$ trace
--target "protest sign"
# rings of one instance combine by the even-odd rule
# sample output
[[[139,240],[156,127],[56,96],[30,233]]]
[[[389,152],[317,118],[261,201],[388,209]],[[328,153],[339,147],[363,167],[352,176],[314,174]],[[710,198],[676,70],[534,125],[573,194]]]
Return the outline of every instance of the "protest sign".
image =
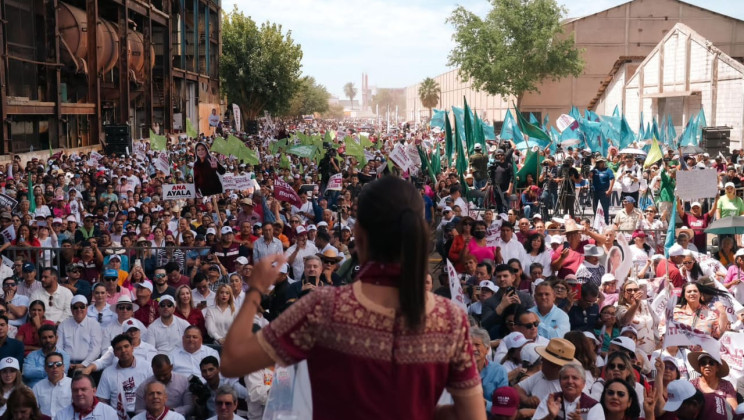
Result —
[[[341,191],[342,189],[342,175],[343,174],[339,173],[338,174],[332,175],[329,179],[327,187],[327,190],[337,191]]]
[[[389,156],[391,160],[395,163],[404,171],[410,171],[413,167],[413,163],[410,158],[407,154],[403,147],[398,146],[391,151]]]
[[[462,288],[457,272],[452,264],[448,258],[447,261],[447,269],[449,280],[449,284],[451,296],[451,300],[457,304],[461,308],[465,311],[467,311],[467,307],[464,300]]]
[[[253,181],[249,175],[235,175],[231,173],[227,173],[222,177],[222,181],[223,187],[225,192],[232,190],[244,191],[248,191],[252,194],[255,186]]]
[[[696,169],[688,171],[677,171],[676,178],[676,188],[675,192],[676,196],[684,201],[693,201],[698,199],[714,197],[718,194],[718,181],[716,169]]]
[[[734,379],[733,384],[739,383],[741,378],[744,377],[744,332],[727,331],[720,337],[721,353],[721,359],[729,365],[730,371],[729,376]]]
[[[2,258],[2,264],[11,269],[13,269],[14,263],[14,261],[7,257],[3,255]]]
[[[191,199],[195,198],[196,196],[194,184],[162,184],[163,195],[163,199],[166,200]]]
[[[18,202],[13,198],[5,194],[0,194],[0,208],[4,209],[9,207],[10,211],[13,211],[16,206]]]
[[[146,144],[141,142],[135,142],[133,145],[133,151],[135,156],[138,157],[143,160],[147,160],[146,149]]]
[[[298,208],[302,206],[302,203],[299,196],[291,186],[280,178],[276,178],[274,184],[274,197],[281,201],[286,201]]]
[[[156,169],[160,171],[166,175],[170,175],[170,166],[169,157],[166,152],[160,152],[156,158],[153,163]]]
[[[0,231],[0,235],[2,235],[6,242],[12,242],[12,240],[14,240],[16,236],[15,227],[11,224],[5,229],[1,232]]]
[[[241,115],[239,106],[237,104],[233,104],[232,106],[233,112],[233,116],[235,128],[236,131],[239,132],[241,131]]]
[[[571,116],[566,114],[562,114],[556,121],[556,125],[558,129],[561,133],[568,128],[570,128],[573,130],[577,129],[579,126],[578,122]]]
[[[673,314],[677,299],[675,295],[668,300],[666,311],[666,326],[663,347],[678,346],[699,346],[705,351],[709,353],[711,357],[720,362],[721,358],[720,345],[719,341],[710,335],[691,326],[674,320]]]

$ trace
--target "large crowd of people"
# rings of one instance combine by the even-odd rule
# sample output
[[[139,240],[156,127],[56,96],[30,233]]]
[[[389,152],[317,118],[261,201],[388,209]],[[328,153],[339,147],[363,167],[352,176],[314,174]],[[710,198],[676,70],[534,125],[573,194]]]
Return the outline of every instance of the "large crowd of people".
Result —
[[[507,419],[652,419],[709,420],[743,418],[743,347],[744,250],[740,234],[707,235],[704,230],[716,220],[744,214],[744,202],[737,194],[744,179],[744,150],[716,157],[673,149],[648,166],[643,155],[610,148],[607,156],[571,147],[533,151],[542,157],[538,172],[523,179],[513,170],[523,166],[527,152],[510,140],[474,146],[466,173],[456,171],[455,159],[442,157],[441,170],[432,171],[430,157],[445,155],[444,134],[409,125],[379,129],[358,121],[263,121],[259,134],[234,133],[260,159],[257,165],[210,151],[215,138],[228,129],[195,138],[173,136],[162,153],[140,139],[130,155],[72,152],[45,157],[17,156],[0,170],[4,208],[0,208],[0,388],[0,419],[262,419],[274,380],[274,367],[309,360],[315,418],[384,418],[392,412],[408,418]],[[677,172],[716,169],[721,195],[687,203],[675,198]],[[298,134],[325,138],[324,157],[299,157],[275,146],[280,139],[299,143]],[[711,338],[717,346],[665,341],[670,321]],[[197,184],[195,197],[184,199],[163,194],[168,184]],[[223,190],[218,181],[227,175],[249,178],[243,189]],[[363,145],[365,159],[348,154],[350,141]],[[364,401],[338,402],[336,396],[353,391]],[[280,180],[294,189],[295,200],[278,193]],[[413,163],[409,168],[393,156],[400,151]],[[365,378],[388,386],[365,389]],[[339,188],[328,185],[335,174],[342,174]],[[426,270],[411,262],[432,258]],[[383,304],[396,298],[400,286],[400,306]],[[580,216],[595,213],[600,204],[605,216]],[[334,364],[321,374],[322,362]],[[402,321],[388,322],[388,313]]]

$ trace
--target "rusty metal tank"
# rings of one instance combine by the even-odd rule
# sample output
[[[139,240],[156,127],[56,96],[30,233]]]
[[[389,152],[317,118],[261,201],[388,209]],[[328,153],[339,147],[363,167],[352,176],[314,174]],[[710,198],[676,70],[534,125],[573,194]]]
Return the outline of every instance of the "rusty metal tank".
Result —
[[[62,60],[66,64],[74,66],[77,72],[87,74],[90,70],[87,65],[86,60],[88,51],[87,38],[87,16],[85,11],[60,1],[58,11],[58,22],[61,39]],[[109,72],[118,64],[120,46],[120,42],[118,25],[99,18],[97,29],[98,49],[97,53],[98,65],[97,72]],[[129,76],[132,81],[140,83],[145,79],[145,50],[143,34],[133,29],[128,28],[126,47],[129,65]],[[155,63],[155,50],[150,47],[151,69]]]
[[[86,12],[73,6],[60,2],[58,9],[58,22],[61,44],[62,58],[72,61],[67,63],[75,66],[77,72],[87,74],[91,70],[95,72],[107,72],[114,68],[118,59],[119,43],[118,31],[115,25],[100,18],[96,29],[98,44],[97,52],[98,68],[94,69],[89,69],[86,62],[88,51],[88,45],[87,32],[88,28]]]

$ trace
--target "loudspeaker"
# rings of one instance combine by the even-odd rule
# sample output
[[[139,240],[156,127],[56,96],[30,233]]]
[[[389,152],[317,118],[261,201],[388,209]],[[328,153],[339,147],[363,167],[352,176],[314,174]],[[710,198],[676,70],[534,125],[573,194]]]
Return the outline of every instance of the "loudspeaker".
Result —
[[[104,126],[105,140],[105,145],[104,150],[107,155],[111,154],[122,155],[127,154],[127,147],[130,154],[132,151],[132,143],[129,125],[124,124],[122,125],[108,125]]]
[[[245,131],[250,135],[257,135],[259,132],[258,121],[256,120],[249,120],[245,122]]]

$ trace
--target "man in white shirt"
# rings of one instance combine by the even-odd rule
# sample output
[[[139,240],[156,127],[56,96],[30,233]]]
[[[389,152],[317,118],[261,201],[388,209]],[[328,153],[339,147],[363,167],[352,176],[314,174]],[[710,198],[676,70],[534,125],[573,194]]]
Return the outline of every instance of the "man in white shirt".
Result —
[[[18,282],[23,280],[18,280],[13,277],[8,277],[3,280],[2,286],[5,296],[4,300],[7,304],[9,324],[16,327],[23,325],[26,321],[28,310],[28,306],[30,302],[27,296],[17,293],[18,289]]]
[[[525,253],[524,247],[514,234],[514,229],[513,225],[507,222],[503,222],[500,227],[500,234],[496,246],[500,247],[501,256],[504,262],[506,262],[513,258],[518,259],[524,267]]]
[[[180,414],[169,409],[166,405],[166,403],[168,396],[165,385],[157,381],[148,383],[145,390],[145,403],[146,409],[132,418],[132,420],[148,420],[152,419],[163,420],[184,420],[184,417]]]
[[[115,404],[118,399],[120,392],[123,392],[122,399],[124,403],[125,409],[128,413],[134,413],[135,409],[136,391],[137,387],[144,382],[153,374],[149,364],[139,363],[134,356],[132,341],[128,335],[124,334],[120,334],[112,340],[112,346],[114,350],[114,355],[118,358],[118,363],[108,367],[103,371],[98,389],[96,393],[100,400],[106,404]]]
[[[71,302],[72,318],[68,318],[59,325],[58,330],[58,347],[70,355],[71,363],[70,370],[73,371],[86,367],[100,356],[102,345],[102,333],[101,328],[96,320],[87,316],[87,299],[81,295],[75,295]]]
[[[48,377],[34,385],[33,390],[40,408],[42,414],[53,417],[67,406],[71,400],[71,379],[65,376],[65,368],[62,355],[56,352],[52,352],[45,357],[45,370]]]
[[[263,257],[270,255],[283,253],[283,247],[281,241],[273,236],[273,227],[271,223],[267,223],[262,226],[262,238],[260,238],[254,242],[253,253],[253,261],[255,265]]]
[[[318,249],[313,242],[308,241],[307,232],[303,226],[296,226],[296,243],[288,248],[285,254],[288,264],[292,267],[293,273],[293,278],[297,280],[300,278],[304,270],[304,258],[311,255],[314,255],[320,251]]]
[[[155,347],[148,343],[141,340],[141,329],[130,320],[125,322],[121,332],[122,334],[126,334],[131,340],[133,348],[134,357],[142,364],[149,364],[153,358],[157,353]],[[95,371],[103,370],[117,362],[113,346],[109,345],[102,353],[100,357],[89,364],[82,372],[89,374]]]
[[[148,332],[158,353],[165,354],[170,354],[176,349],[186,329],[190,324],[182,318],[174,317],[175,307],[175,301],[173,297],[169,295],[164,295],[159,298],[158,309],[160,315],[148,328]]]
[[[175,353],[172,357],[175,372],[186,376],[195,375],[199,377],[201,373],[199,366],[202,359],[208,356],[213,356],[219,360],[219,355],[217,351],[209,347],[203,345],[203,338],[200,329],[195,326],[189,326],[185,331],[182,340],[182,348],[177,349]]]
[[[90,376],[83,374],[76,374],[71,381],[71,387],[72,403],[68,405],[54,416],[54,420],[93,420],[114,419],[118,418],[116,411],[108,405],[98,402],[95,398],[96,389],[94,380]]]
[[[53,322],[59,323],[72,316],[70,305],[73,296],[70,290],[59,285],[58,280],[59,276],[58,271],[54,268],[45,268],[41,273],[41,280],[42,288],[36,290],[31,294],[30,301],[39,300],[45,303],[46,307],[45,318]]]
[[[571,362],[578,363],[574,358],[575,348],[571,342],[562,338],[551,339],[546,347],[538,347],[535,349],[542,359],[541,371],[520,382],[515,387],[520,397],[520,406],[527,410],[537,407],[542,399],[551,394],[561,391],[559,378],[559,374],[561,367]],[[526,417],[531,418],[533,412],[525,413]]]

